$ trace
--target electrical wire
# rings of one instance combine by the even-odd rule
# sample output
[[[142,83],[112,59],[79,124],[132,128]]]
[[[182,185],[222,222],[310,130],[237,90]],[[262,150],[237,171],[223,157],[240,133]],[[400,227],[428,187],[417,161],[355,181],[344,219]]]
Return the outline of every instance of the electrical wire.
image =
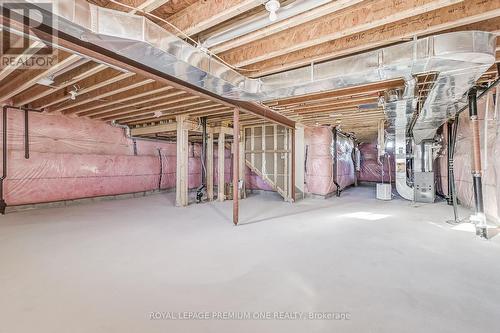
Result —
[[[213,57],[228,67],[236,71],[243,71],[254,72],[260,69],[245,69],[231,65],[215,54],[208,49],[204,48],[200,43],[192,38],[180,29],[168,21],[156,15],[150,13],[142,9],[125,4],[119,2],[115,0],[107,0],[110,2],[120,6],[124,7],[133,11],[138,12],[144,15],[145,17],[148,16],[155,19],[160,21],[166,24],[176,31],[186,39],[195,45],[199,49],[211,57]]]

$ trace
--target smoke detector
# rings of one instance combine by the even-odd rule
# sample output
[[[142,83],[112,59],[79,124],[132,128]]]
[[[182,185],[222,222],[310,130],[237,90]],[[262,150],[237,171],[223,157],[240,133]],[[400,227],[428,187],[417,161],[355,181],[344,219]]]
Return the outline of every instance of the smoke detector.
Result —
[[[276,13],[280,7],[280,2],[277,0],[270,0],[266,2],[265,5],[266,10],[270,13],[269,16],[270,21],[272,22],[276,21],[277,17],[277,15]]]
[[[154,117],[157,118],[161,117],[163,114],[163,112],[161,111],[155,111],[154,113]]]

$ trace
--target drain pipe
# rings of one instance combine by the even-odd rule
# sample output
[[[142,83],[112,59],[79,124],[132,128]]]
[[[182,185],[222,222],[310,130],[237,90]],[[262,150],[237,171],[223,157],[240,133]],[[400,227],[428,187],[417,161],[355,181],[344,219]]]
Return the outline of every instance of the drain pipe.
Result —
[[[36,112],[40,113],[42,111],[33,109],[4,105],[2,108],[2,169],[2,175],[0,178],[0,214],[5,216],[5,210],[7,206],[4,196],[4,182],[7,177],[8,161],[8,137],[7,133],[8,129],[8,109],[13,109],[17,110],[24,111],[24,139],[25,159],[29,159],[29,134],[28,129],[29,121],[28,112]]]
[[[7,148],[8,150],[7,139],[7,113],[8,107],[3,105],[2,112],[2,132],[3,136],[2,141],[3,145],[2,156],[2,175],[0,178],[0,213],[5,216],[6,203],[4,197],[4,181],[7,175],[7,161],[8,155]]]
[[[472,170],[473,184],[475,203],[475,214],[471,216],[471,220],[476,226],[476,235],[481,237],[487,239],[487,231],[486,218],[484,212],[484,206],[482,188],[482,172],[480,144],[480,133],[477,106],[477,89],[474,87],[469,90],[468,98],[470,123],[472,134]]]
[[[202,145],[201,158],[200,158],[202,166],[201,175],[201,185],[197,189],[196,197],[197,203],[201,203],[207,185],[206,182],[207,179],[206,164],[207,138],[207,117],[202,117],[200,118],[202,129]],[[194,153],[194,148],[193,151]]]

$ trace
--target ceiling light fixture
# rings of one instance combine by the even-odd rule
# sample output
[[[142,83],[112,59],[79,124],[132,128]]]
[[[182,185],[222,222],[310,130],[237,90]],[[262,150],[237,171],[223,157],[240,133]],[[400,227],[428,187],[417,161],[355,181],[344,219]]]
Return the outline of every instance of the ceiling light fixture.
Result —
[[[280,2],[277,0],[270,0],[266,2],[265,5],[266,10],[270,13],[269,16],[270,21],[273,22],[277,20],[277,13],[276,13],[280,7]]]
[[[70,99],[72,100],[76,100],[77,95],[78,97],[78,93],[79,87],[76,85],[74,85],[73,88],[73,90],[69,91]]]

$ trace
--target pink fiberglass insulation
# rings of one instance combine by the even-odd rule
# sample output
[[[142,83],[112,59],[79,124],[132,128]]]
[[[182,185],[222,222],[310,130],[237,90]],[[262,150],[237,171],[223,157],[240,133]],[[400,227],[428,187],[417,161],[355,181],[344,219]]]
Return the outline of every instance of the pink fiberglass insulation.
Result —
[[[100,121],[56,115],[33,113],[29,113],[29,129],[30,159],[24,159],[24,113],[17,110],[8,110],[8,164],[7,177],[4,183],[5,199],[8,205],[15,205],[65,200],[98,196],[137,192],[158,189],[175,188],[176,158],[176,143],[128,139],[124,134],[123,129],[113,127]],[[197,188],[201,182],[200,145],[189,145],[189,188]],[[226,149],[225,160],[225,178],[228,183],[231,178],[231,153]],[[213,155],[217,155],[216,148]]]
[[[260,176],[253,172],[250,168],[246,167],[245,174],[246,175],[245,184],[246,189],[253,190],[258,190],[273,191],[273,188],[260,177]]]
[[[486,216],[493,221],[500,222],[500,186],[497,181],[500,177],[500,128],[498,118],[498,107],[496,110],[493,98],[494,94],[489,94],[488,97],[478,100],[478,109],[481,133],[481,155],[483,172],[482,173],[483,194]],[[460,116],[454,160],[454,171],[457,195],[459,201],[462,205],[473,208],[474,204],[471,166],[472,160],[472,147],[470,123],[467,109]],[[438,166],[443,194],[447,194],[447,152],[445,148],[437,162]],[[445,125],[443,137],[445,138],[443,144],[446,148],[447,129]],[[487,128],[485,131],[485,115],[487,120]],[[485,132],[487,139],[485,145]]]
[[[354,144],[353,139],[338,133],[337,138],[337,182],[342,190],[343,189],[354,184],[355,182],[355,171],[353,159],[353,154]]]
[[[320,195],[327,195],[335,191],[336,187],[333,177],[333,135],[331,127],[310,127],[305,129],[305,143],[307,151],[306,170],[305,176],[307,192]],[[338,134],[337,152],[338,156],[337,181],[342,189],[350,185],[354,184],[354,167],[351,154],[353,147],[352,140]]]
[[[379,162],[378,156],[377,143],[363,143],[359,145],[361,159],[359,176],[358,180],[368,182],[384,182],[386,183],[390,181],[394,182],[395,178],[395,168],[394,151],[387,150],[387,153],[385,157],[381,157]]]

